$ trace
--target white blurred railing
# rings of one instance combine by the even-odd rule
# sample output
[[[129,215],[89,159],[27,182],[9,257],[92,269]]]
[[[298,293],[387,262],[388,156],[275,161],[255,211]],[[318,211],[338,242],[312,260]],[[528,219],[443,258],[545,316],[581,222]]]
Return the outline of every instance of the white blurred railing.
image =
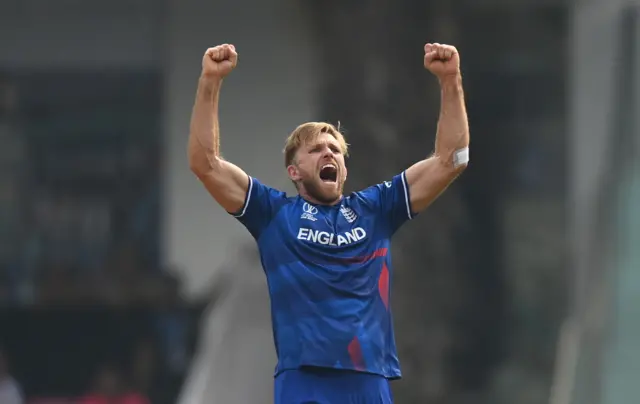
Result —
[[[558,341],[555,377],[550,396],[550,404],[615,404],[629,402],[604,400],[605,382],[612,382],[605,370],[611,347],[610,334],[615,327],[614,304],[618,297],[615,285],[618,276],[616,265],[619,240],[615,237],[619,197],[626,198],[625,186],[633,155],[628,149],[638,137],[637,125],[638,95],[637,62],[638,38],[637,21],[629,18],[632,2],[603,0],[577,3],[574,10],[573,39],[571,46],[573,64],[568,71],[572,80],[571,97],[572,116],[570,149],[572,189],[568,208],[572,246],[572,304]]]

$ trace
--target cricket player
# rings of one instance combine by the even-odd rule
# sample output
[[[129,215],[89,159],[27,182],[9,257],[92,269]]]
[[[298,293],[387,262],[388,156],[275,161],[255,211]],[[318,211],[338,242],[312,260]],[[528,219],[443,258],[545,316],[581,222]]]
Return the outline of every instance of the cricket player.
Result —
[[[287,175],[297,188],[297,195],[289,196],[264,184],[221,156],[218,111],[222,81],[237,65],[238,55],[234,46],[226,44],[207,49],[202,60],[202,69],[191,120],[188,150],[191,169],[218,204],[245,226],[257,243],[270,294],[273,334],[278,361],[275,370],[274,398],[275,404],[345,404],[393,403],[389,381],[401,377],[395,342],[389,301],[392,270],[390,244],[391,236],[406,222],[428,207],[467,166],[469,159],[469,129],[463,93],[459,54],[455,47],[436,43],[427,43],[424,48],[424,67],[436,76],[440,84],[441,106],[434,152],[389,180],[350,195],[342,195],[347,175],[345,160],[348,154],[348,146],[338,128],[328,123],[312,122],[301,124],[285,139],[284,158]]]

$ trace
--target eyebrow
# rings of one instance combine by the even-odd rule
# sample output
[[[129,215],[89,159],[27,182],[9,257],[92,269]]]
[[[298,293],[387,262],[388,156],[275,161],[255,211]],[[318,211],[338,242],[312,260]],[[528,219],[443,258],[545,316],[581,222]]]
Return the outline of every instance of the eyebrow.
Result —
[[[313,148],[326,144],[330,146],[337,147],[335,148],[341,149],[341,148],[336,139],[336,141],[327,141],[315,142],[317,141],[309,142],[307,143],[307,147],[312,148]]]

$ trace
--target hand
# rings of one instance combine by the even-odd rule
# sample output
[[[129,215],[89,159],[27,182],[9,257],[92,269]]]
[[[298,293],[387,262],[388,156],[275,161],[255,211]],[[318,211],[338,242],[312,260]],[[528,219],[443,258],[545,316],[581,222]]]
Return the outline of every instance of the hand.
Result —
[[[203,57],[202,64],[202,72],[203,76],[221,79],[230,73],[237,66],[238,55],[233,45],[224,44],[211,48],[207,49]]]
[[[460,61],[457,49],[453,46],[435,43],[433,44],[427,43],[424,48],[425,52],[424,59],[424,64],[425,68],[435,75],[440,81],[450,76],[460,76]]]

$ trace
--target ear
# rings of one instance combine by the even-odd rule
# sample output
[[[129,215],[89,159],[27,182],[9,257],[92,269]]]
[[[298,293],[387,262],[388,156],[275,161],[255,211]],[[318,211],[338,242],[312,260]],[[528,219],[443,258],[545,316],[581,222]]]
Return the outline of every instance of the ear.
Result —
[[[346,181],[347,177],[348,171],[345,165],[344,170],[344,176],[343,181]]]
[[[292,164],[287,167],[287,172],[289,177],[291,181],[296,182],[300,180],[301,178],[300,172],[296,166]]]

